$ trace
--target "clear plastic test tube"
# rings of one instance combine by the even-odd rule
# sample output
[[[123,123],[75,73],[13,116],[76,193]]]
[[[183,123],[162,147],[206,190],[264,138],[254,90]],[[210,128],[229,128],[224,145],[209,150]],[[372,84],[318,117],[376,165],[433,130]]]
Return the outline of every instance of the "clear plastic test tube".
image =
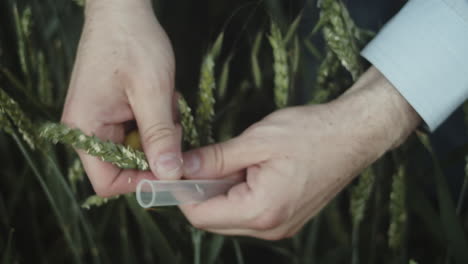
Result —
[[[158,206],[165,206],[195,203],[204,201],[218,195],[225,193],[238,182],[231,180],[181,180],[177,181],[149,180],[143,180],[138,183],[136,191],[137,202],[143,207],[146,208]]]

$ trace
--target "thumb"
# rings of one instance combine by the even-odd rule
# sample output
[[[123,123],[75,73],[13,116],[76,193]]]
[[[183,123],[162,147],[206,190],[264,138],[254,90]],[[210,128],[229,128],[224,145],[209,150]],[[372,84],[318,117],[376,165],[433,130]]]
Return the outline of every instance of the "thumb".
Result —
[[[170,180],[181,178],[183,171],[182,165],[183,163],[181,151],[181,127],[174,124],[173,114],[172,98],[173,94],[172,89],[152,86],[145,89],[141,89],[141,91],[134,91],[133,98],[129,97],[130,102],[138,125],[144,151],[147,156],[150,167],[152,171],[158,178]]]
[[[265,148],[257,142],[252,142],[252,140],[242,135],[227,141],[207,146],[184,153],[184,176],[188,178],[217,178],[227,176],[251,166],[267,160],[267,152]]]

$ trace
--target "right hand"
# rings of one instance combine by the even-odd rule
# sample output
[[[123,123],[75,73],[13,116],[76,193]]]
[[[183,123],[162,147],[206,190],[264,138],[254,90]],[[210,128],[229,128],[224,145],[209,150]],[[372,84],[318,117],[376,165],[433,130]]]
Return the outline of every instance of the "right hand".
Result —
[[[150,0],[87,0],[86,19],[77,54],[70,85],[62,116],[62,122],[82,130],[89,135],[95,135],[101,139],[122,143],[125,137],[124,122],[136,120],[142,141],[143,148],[148,158],[152,173],[132,170],[122,170],[97,158],[78,151],[84,167],[97,194],[101,196],[107,196],[133,192],[139,179],[177,179],[182,176],[181,129],[175,120],[174,89],[175,61],[170,41],[154,15]]]

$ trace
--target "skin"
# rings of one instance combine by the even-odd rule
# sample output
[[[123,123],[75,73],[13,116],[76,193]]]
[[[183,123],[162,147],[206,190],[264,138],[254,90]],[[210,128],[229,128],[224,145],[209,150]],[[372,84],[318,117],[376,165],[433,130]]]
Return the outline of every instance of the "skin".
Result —
[[[372,67],[341,97],[327,104],[287,108],[273,113],[249,128],[239,136],[231,140],[191,151],[185,154],[185,178],[221,178],[234,175],[240,175],[246,177],[243,182],[235,186],[224,196],[219,196],[202,203],[182,207],[183,212],[194,226],[221,234],[251,236],[271,240],[286,238],[295,234],[335,196],[364,169],[380,157],[388,150],[400,145],[420,122],[420,118],[406,101],[378,70]]]
[[[172,48],[167,36],[154,15],[149,0],[88,0],[86,7],[86,19],[82,34],[62,117],[62,122],[81,129],[88,134],[93,134],[102,139],[122,143],[124,139],[126,122],[136,120],[140,133],[144,150],[148,158],[152,172],[139,172],[132,170],[121,170],[94,157],[78,152],[86,171],[97,194],[101,196],[110,196],[134,191],[139,180],[146,178],[176,179],[182,177],[181,129],[176,120],[177,116],[174,110],[174,86],[175,64]]]
[[[400,145],[422,120],[407,102],[378,70],[372,67],[341,97],[326,104],[288,108],[274,112],[231,140],[197,149],[181,154],[180,149],[181,130],[174,109],[174,81],[175,63],[169,40],[153,14],[149,0],[88,0],[85,24],[62,118],[63,122],[104,139],[120,142],[125,138],[125,122],[136,119],[142,137],[143,147],[150,161],[152,172],[122,170],[83,153],[79,154],[97,195],[104,196],[133,192],[138,181],[145,178],[178,179],[204,179],[234,177],[243,180],[226,194],[195,205],[181,206],[182,211],[194,226],[220,234],[250,236],[273,240],[292,236],[364,169],[389,150]],[[161,162],[170,168],[164,170],[158,166]]]

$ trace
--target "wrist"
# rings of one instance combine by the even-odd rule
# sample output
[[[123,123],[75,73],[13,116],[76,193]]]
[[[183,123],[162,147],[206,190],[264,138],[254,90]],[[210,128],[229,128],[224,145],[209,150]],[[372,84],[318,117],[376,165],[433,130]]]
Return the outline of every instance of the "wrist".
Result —
[[[349,126],[350,133],[366,148],[372,145],[372,150],[367,150],[371,155],[371,159],[377,159],[387,151],[396,147],[403,143],[406,138],[412,133],[421,122],[421,118],[406,100],[386,78],[375,68],[371,67],[348,91],[336,100],[330,103],[336,107],[336,111],[347,117],[344,125]]]
[[[125,12],[131,12],[146,11],[150,10],[152,13],[152,4],[151,0],[87,0],[85,7],[85,14],[86,18],[92,17],[96,15],[100,15],[103,13],[116,12],[120,13]]]

